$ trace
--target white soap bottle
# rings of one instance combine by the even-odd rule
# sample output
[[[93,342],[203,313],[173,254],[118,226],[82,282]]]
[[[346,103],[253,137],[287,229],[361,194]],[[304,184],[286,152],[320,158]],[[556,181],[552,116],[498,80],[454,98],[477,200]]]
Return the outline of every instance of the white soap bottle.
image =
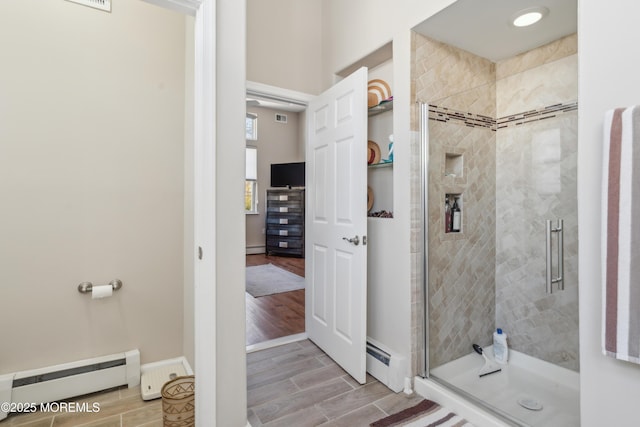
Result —
[[[495,361],[502,364],[506,364],[508,360],[508,355],[507,334],[503,333],[502,329],[498,328],[493,334],[493,347],[494,357]]]

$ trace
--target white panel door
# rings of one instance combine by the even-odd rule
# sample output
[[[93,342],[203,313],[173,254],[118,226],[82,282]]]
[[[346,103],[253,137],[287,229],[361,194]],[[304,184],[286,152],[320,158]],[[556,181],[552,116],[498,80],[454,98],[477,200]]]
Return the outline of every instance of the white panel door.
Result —
[[[366,378],[366,290],[367,252],[366,248],[367,140],[367,68],[362,68],[311,101],[307,110],[308,143],[306,153],[306,186],[307,190],[306,231],[306,329],[309,338],[313,341],[360,383],[364,383]]]

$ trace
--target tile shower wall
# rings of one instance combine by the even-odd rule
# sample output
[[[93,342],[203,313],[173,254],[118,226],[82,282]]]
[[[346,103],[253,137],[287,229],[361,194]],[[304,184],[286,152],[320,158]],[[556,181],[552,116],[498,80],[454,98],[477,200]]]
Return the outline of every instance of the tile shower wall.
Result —
[[[472,343],[487,345],[494,326],[495,312],[495,135],[495,65],[487,60],[419,35],[414,34],[415,58],[413,73],[416,101],[431,103],[429,126],[429,198],[428,203],[429,285],[429,354],[430,366],[436,366],[469,353]],[[445,193],[463,194],[463,232],[446,234],[443,219]],[[445,177],[444,166],[446,153],[462,155],[463,163],[462,175]],[[419,186],[419,164],[412,169],[413,185]],[[420,218],[412,222],[414,235],[419,234]],[[422,283],[415,283],[416,290],[421,287]],[[419,215],[419,209],[413,209],[414,214]]]
[[[497,97],[498,128],[496,143],[496,208],[497,216],[496,239],[496,325],[506,330],[509,335],[509,344],[513,349],[573,370],[579,371],[578,324],[578,240],[577,217],[577,60],[575,36],[571,36],[547,46],[498,64]],[[564,219],[564,260],[565,290],[547,294],[545,290],[545,222],[547,220]],[[544,114],[534,114],[535,110],[543,110],[545,106],[555,106]],[[555,268],[557,255],[554,240],[553,262]],[[513,115],[521,112],[532,112],[527,117]]]
[[[497,64],[414,33],[413,91],[412,154],[419,159],[420,147],[417,101],[431,103],[429,126],[429,199],[428,203],[429,251],[429,332],[430,366],[434,367],[469,353],[472,341],[487,346],[496,323],[510,332],[510,345],[517,350],[577,370],[577,221],[570,214],[575,214],[575,156],[577,122],[575,88],[576,35],[570,36]],[[544,234],[529,232],[535,221],[524,215],[523,206],[536,215],[565,219],[565,268],[567,275],[567,290],[547,297],[544,292],[544,246]],[[422,258],[420,204],[420,161],[411,163],[412,202],[413,308],[413,368],[418,373],[423,331],[421,262]],[[444,193],[464,193],[463,233],[444,234]],[[443,176],[444,153],[463,154],[464,168],[462,177]],[[562,161],[556,161],[558,150],[562,153]],[[515,191],[520,183],[525,192]],[[516,251],[516,257],[508,257],[510,251]],[[529,266],[524,262],[535,257]],[[542,206],[550,208],[539,213]]]

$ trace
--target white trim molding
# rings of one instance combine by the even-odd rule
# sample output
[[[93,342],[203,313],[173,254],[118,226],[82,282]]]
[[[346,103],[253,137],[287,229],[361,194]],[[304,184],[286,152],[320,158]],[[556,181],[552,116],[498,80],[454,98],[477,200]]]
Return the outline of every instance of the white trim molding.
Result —
[[[269,85],[257,82],[247,81],[246,84],[246,90],[248,95],[283,102],[296,104],[307,107],[308,103],[316,96],[301,92]]]
[[[194,310],[195,324],[194,328],[196,381],[196,425],[216,425],[217,414],[216,405],[211,403],[217,401],[216,345],[217,341],[216,326],[217,307],[216,290],[216,191],[216,135],[217,131],[216,110],[216,0],[202,0],[200,6],[196,11],[195,18],[194,119],[194,241],[196,246],[194,296]]]
[[[203,2],[203,0],[142,0],[144,1],[153,4],[191,16],[196,16],[198,10]]]
[[[194,108],[193,112],[194,128],[194,169],[193,173],[194,203],[194,238],[196,256],[194,260],[194,359],[197,372],[195,401],[196,425],[216,426],[216,405],[210,403],[216,401],[217,378],[216,373],[216,233],[215,225],[216,209],[216,110],[216,0],[143,0],[150,3],[195,17],[194,36]]]

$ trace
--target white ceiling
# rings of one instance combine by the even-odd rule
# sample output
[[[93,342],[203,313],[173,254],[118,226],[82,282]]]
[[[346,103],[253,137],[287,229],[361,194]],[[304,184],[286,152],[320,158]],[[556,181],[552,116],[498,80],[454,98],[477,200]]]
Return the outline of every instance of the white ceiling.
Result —
[[[459,48],[496,62],[543,45],[577,31],[577,0],[459,0],[414,28],[419,33],[431,38]],[[513,16],[519,11],[538,6],[546,7],[550,11],[545,18],[530,27],[518,28],[511,24]]]

